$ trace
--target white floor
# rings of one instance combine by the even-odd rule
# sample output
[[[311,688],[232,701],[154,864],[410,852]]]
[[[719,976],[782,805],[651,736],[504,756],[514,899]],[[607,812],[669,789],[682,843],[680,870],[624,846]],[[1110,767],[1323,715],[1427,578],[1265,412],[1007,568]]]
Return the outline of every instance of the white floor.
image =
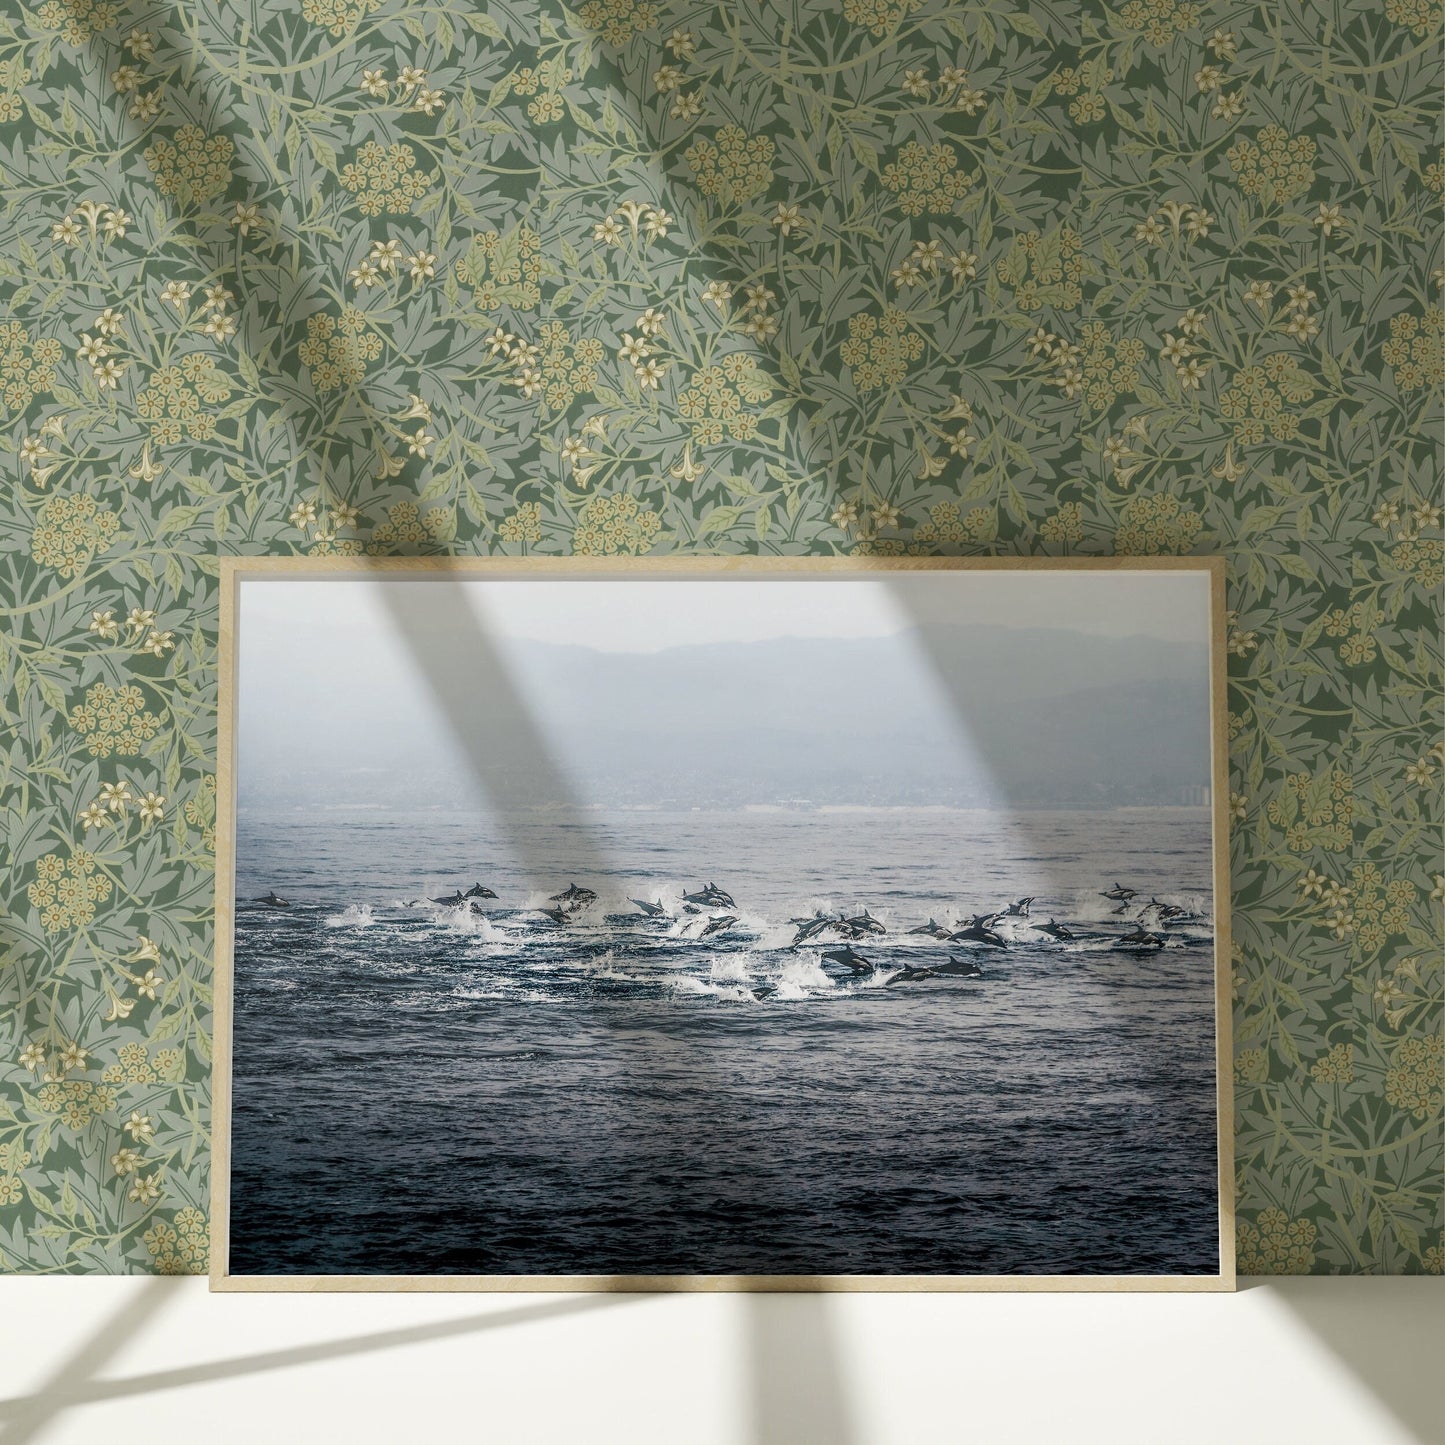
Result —
[[[123,1278],[0,1278],[0,1442],[201,1442],[565,1442],[569,1445],[923,1445],[927,1442],[1167,1445],[1412,1445],[1445,1443],[1445,1280],[1296,1280],[1250,1287],[1233,1296],[210,1296],[203,1281]]]

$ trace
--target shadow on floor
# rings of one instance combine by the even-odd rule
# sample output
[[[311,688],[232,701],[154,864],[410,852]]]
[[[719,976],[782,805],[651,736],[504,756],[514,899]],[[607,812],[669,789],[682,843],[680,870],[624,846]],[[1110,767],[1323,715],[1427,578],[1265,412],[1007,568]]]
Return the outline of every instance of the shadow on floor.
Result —
[[[149,1282],[138,1300],[115,1312],[32,1394],[0,1400],[1,1445],[25,1445],[67,1408],[263,1373],[519,1325],[541,1322],[649,1298],[641,1295],[605,1294],[574,1296],[461,1317],[247,1355],[112,1380],[94,1378],[123,1345],[129,1344],[173,1297],[177,1282],[157,1277]]]
[[[1423,1445],[1445,1445],[1445,1283],[1429,1279],[1364,1277],[1332,1279],[1324,1289],[1316,1278],[1241,1278],[1239,1289],[1266,1291],[1340,1361],[1340,1366],[1352,1376]],[[1383,1290],[1391,1295],[1388,1310],[1380,1310],[1378,1296]]]

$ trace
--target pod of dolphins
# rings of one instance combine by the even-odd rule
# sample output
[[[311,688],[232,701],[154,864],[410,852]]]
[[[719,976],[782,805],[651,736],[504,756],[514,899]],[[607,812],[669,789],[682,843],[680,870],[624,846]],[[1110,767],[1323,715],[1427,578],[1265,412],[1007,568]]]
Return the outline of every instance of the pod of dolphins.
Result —
[[[832,914],[819,910],[810,917],[790,919],[796,930],[790,949],[815,941],[843,940],[842,946],[823,951],[820,959],[846,971],[849,977],[865,977],[890,970],[855,949],[853,942],[888,934],[887,926],[866,908],[856,914]],[[1012,940],[996,926],[1005,918],[1031,920],[1027,926],[1059,941],[1074,940],[1078,935],[1052,917],[1042,924],[1030,919],[1035,896],[1025,896],[992,913],[973,915],[948,929],[933,918],[906,930],[907,935],[1007,949]],[[1112,936],[1113,946],[1137,950],[1163,948],[1167,924],[1198,917],[1182,907],[1151,897],[1147,903],[1138,904],[1138,890],[1115,883],[1099,895],[1119,905],[1111,913],[1133,923],[1130,931]],[[725,934],[739,922],[734,898],[710,880],[704,887],[682,894],[681,912],[688,917],[705,917],[696,938]],[[885,986],[921,982],[934,978],[979,979],[985,975],[978,963],[949,954],[946,964],[895,967],[884,980]],[[535,910],[560,927],[576,921],[598,900],[595,891],[573,884],[548,899],[550,906]],[[482,899],[498,899],[497,893],[479,883],[451,895],[411,901],[483,913]],[[658,919],[672,916],[662,900],[630,899],[643,918]],[[293,905],[273,891],[250,901],[259,908],[286,909]],[[752,990],[759,999],[775,991],[772,986]]]

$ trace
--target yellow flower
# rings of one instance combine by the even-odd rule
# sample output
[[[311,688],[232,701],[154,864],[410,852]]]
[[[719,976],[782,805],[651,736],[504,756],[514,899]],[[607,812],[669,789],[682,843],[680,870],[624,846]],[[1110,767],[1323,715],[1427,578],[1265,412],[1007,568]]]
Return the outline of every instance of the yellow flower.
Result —
[[[765,135],[751,136],[735,123],[723,126],[711,136],[701,136],[684,153],[700,194],[726,207],[741,205],[763,194],[772,183],[775,148],[773,140]]]
[[[384,210],[393,214],[407,214],[427,191],[435,178],[434,173],[417,169],[415,151],[410,144],[394,143],[388,149],[375,141],[367,141],[359,148],[353,161],[343,166],[340,177],[342,187],[358,196],[358,205],[364,215],[377,216]]]
[[[119,520],[113,512],[101,507],[95,499],[87,494],[54,497],[40,508],[31,541],[31,554],[37,563],[51,568],[67,579],[84,569],[95,555],[109,548],[119,528]]]
[[[226,135],[207,136],[200,126],[188,123],[179,127],[172,140],[160,136],[144,152],[144,159],[156,178],[156,186],[160,193],[183,205],[202,204],[222,194],[231,184],[234,145]]]

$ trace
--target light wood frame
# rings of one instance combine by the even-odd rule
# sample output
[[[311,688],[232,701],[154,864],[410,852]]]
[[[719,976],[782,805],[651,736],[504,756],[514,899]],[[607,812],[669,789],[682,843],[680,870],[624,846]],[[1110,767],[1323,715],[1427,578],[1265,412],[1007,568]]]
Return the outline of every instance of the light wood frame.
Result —
[[[216,846],[214,1026],[210,1289],[223,1292],[655,1292],[1058,1292],[1234,1291],[1236,1285],[1234,1195],[1225,597],[1225,563],[1223,557],[917,557],[673,556],[638,558],[438,556],[416,557],[222,557],[220,563],[219,684]],[[334,577],[373,577],[592,580],[614,577],[679,580],[751,575],[775,579],[844,578],[891,572],[1014,572],[1031,570],[1068,572],[1196,572],[1210,578],[1210,645],[1212,862],[1214,921],[1216,1106],[1220,1269],[1217,1275],[240,1275],[229,1273],[230,1146],[234,967],[236,618],[239,584],[246,579],[317,580]]]

